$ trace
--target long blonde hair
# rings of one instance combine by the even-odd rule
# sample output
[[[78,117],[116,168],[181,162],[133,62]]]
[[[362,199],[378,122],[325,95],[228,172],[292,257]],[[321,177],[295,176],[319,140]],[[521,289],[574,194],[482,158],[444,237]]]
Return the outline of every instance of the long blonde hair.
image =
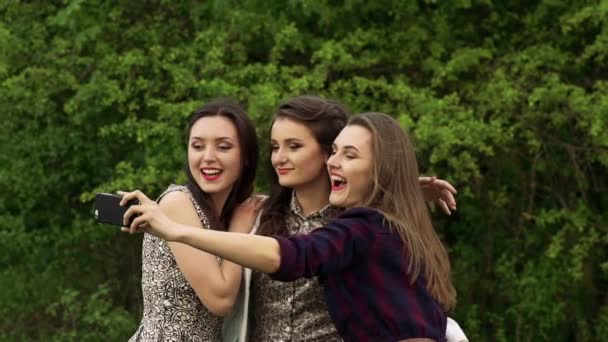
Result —
[[[426,282],[426,286],[432,297],[439,302],[446,311],[453,309],[456,303],[456,291],[451,282],[450,265],[447,251],[435,231],[418,181],[419,173],[413,145],[408,136],[394,119],[384,113],[362,113],[351,118],[347,125],[357,125],[369,130],[372,135],[372,151],[373,155],[372,180],[366,202],[362,205],[376,209],[383,213],[390,225],[400,236],[406,248],[406,255],[409,261],[408,268],[412,284],[422,272]]]

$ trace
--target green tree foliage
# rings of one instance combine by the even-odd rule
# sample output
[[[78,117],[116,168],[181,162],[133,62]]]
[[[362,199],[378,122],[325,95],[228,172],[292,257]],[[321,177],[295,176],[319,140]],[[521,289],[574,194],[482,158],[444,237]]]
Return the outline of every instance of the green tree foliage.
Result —
[[[171,182],[182,182],[185,156],[184,124],[189,111],[218,95],[235,97],[245,105],[257,125],[264,146],[273,110],[282,99],[309,92],[339,99],[356,112],[371,110],[391,113],[414,135],[423,172],[447,178],[460,189],[456,216],[435,215],[435,222],[449,247],[460,304],[453,313],[473,341],[599,341],[608,334],[608,1],[548,0],[521,1],[463,0],[215,1],[27,1],[7,0],[0,2],[0,251],[0,340],[125,340],[134,330],[141,314],[140,271],[140,238],[119,234],[116,229],[94,223],[90,216],[94,192],[139,188],[156,195]],[[261,171],[257,188],[264,190],[267,184]],[[268,164],[265,150],[260,171]]]

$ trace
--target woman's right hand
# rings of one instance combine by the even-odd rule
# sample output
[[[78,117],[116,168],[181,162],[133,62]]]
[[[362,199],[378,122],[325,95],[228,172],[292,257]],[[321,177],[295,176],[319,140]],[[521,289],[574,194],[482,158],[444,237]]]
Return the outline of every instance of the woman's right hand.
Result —
[[[178,224],[173,221],[163,212],[158,204],[150,199],[142,191],[137,190],[130,192],[118,192],[123,197],[119,205],[124,205],[131,200],[138,199],[140,203],[129,207],[122,218],[126,226],[132,216],[136,215],[130,226],[122,227],[122,231],[133,234],[141,232],[145,232],[168,241],[173,241],[177,239],[179,229]]]
[[[234,211],[230,222],[229,231],[231,232],[246,233],[250,233],[252,229],[258,214],[263,205],[264,200],[268,197],[259,195],[254,195],[249,198],[242,203],[237,206]]]

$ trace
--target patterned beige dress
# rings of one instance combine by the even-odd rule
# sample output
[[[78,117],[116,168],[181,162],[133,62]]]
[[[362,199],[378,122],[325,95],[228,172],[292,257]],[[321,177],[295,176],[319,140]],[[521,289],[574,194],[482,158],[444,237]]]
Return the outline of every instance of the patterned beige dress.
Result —
[[[249,341],[262,342],[296,341],[325,342],[342,341],[336,330],[327,310],[322,287],[318,282],[317,278],[302,279],[292,282],[281,282],[272,280],[269,276],[261,272],[253,271],[251,282],[250,327],[252,328]],[[305,217],[295,195],[291,195],[290,212],[286,220],[288,230],[290,235],[307,233],[326,224],[341,212],[339,208],[329,205],[320,210]]]
[[[143,241],[142,260],[142,287],[144,307],[142,320],[138,329],[129,341],[180,341],[221,342],[221,335],[222,319],[213,315],[201,302],[195,292],[179,269],[175,259],[166,241],[145,233]],[[172,191],[182,191],[188,195],[205,229],[210,229],[209,221],[196,202],[188,189],[184,186],[171,185],[158,199]]]

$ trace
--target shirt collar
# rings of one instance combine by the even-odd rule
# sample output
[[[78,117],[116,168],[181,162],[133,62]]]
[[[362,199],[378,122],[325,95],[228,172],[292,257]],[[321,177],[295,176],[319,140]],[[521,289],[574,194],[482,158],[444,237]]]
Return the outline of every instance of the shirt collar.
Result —
[[[295,191],[292,192],[290,203],[290,211],[294,214],[298,216],[302,219],[305,220],[318,216],[324,216],[329,209],[334,208],[331,204],[328,204],[319,210],[310,214],[307,216],[305,216],[302,208],[295,194]]]

